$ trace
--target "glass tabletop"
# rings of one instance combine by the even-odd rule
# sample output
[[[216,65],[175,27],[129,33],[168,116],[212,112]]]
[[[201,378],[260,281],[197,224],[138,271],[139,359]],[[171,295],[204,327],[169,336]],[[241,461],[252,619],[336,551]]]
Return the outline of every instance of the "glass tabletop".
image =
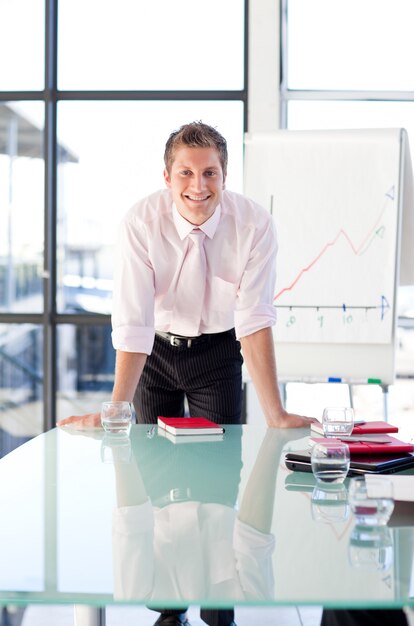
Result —
[[[235,605],[322,605],[326,607],[398,607],[413,603],[414,514],[392,516],[388,526],[372,530],[356,526],[348,507],[346,486],[319,488],[311,474],[287,471],[283,460],[285,450],[303,448],[310,431],[269,429],[251,425],[226,427],[224,436],[200,440],[182,437],[175,442],[147,426],[134,424],[129,437],[110,436],[98,430],[86,432],[54,429],[29,441],[0,460],[0,603],[28,604],[39,603],[68,603],[101,606],[120,603],[175,607],[192,604],[218,608]]]

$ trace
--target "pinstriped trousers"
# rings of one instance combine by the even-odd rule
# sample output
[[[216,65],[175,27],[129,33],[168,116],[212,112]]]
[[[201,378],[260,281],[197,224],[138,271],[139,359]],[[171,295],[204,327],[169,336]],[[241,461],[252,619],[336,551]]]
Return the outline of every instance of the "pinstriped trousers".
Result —
[[[224,333],[203,336],[207,339],[191,346],[172,346],[168,340],[156,335],[152,352],[148,357],[134,397],[134,405],[138,423],[156,423],[158,416],[184,416],[185,398],[187,399],[190,416],[202,416],[222,424],[237,424],[241,422],[242,400],[242,374],[241,370],[243,361],[240,350],[240,343],[236,340],[234,328]]]

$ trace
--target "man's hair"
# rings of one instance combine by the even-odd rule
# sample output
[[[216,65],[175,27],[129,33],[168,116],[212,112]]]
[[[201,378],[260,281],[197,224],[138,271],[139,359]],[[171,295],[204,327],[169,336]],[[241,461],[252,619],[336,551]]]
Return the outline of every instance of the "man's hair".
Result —
[[[226,175],[228,158],[227,147],[227,143],[224,137],[214,128],[200,121],[195,121],[182,126],[177,130],[172,132],[168,139],[165,147],[164,160],[167,172],[170,173],[175,154],[176,149],[183,146],[192,147],[200,147],[204,148],[213,147],[218,151],[224,177]]]

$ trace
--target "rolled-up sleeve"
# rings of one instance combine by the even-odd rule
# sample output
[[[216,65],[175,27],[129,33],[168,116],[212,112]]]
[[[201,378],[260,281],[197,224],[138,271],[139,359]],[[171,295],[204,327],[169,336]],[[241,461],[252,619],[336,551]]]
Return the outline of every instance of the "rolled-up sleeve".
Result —
[[[236,334],[238,338],[252,334],[260,329],[275,325],[276,319],[276,310],[273,303],[276,275],[277,240],[275,227],[271,215],[261,216],[261,221],[254,237],[248,261],[244,270],[237,296],[235,312],[235,324]]]
[[[154,273],[148,255],[145,226],[136,219],[133,215],[127,214],[119,229],[115,259],[113,297],[112,324],[112,342],[114,348],[128,352],[151,353],[155,336],[154,323]]]
[[[275,585],[272,562],[272,557],[275,546],[275,537],[271,534],[264,534],[237,519],[234,528],[233,545],[236,561],[236,567],[239,579],[245,598],[251,600],[273,600],[275,592]]]

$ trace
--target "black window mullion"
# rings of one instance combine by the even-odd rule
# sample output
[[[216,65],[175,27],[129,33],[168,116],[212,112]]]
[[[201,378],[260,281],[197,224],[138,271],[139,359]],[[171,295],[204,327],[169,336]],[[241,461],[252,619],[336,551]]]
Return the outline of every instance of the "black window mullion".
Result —
[[[45,201],[44,224],[44,259],[43,292],[44,298],[43,321],[43,421],[44,431],[56,425],[57,355],[56,344],[56,326],[54,322],[56,311],[56,237],[57,209],[56,205],[57,173],[57,56],[57,0],[46,0],[45,31],[45,121],[44,144],[45,172]]]

